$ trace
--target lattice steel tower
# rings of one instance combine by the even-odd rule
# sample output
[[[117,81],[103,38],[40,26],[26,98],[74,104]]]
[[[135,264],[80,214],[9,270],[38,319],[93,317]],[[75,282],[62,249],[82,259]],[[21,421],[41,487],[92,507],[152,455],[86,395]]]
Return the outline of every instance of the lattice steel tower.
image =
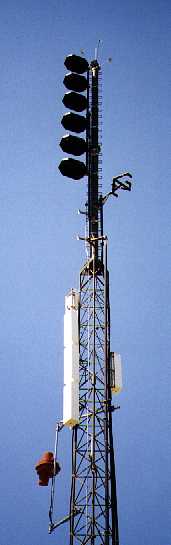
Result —
[[[112,191],[104,197],[101,192],[101,154],[100,109],[101,101],[100,90],[100,66],[96,58],[87,66],[85,59],[80,59],[80,65],[85,62],[83,69],[78,69],[79,57],[69,56],[64,64],[75,73],[82,74],[87,68],[87,100],[86,133],[86,173],[88,177],[88,199],[85,209],[87,228],[86,246],[88,258],[80,273],[80,309],[79,330],[80,352],[79,375],[79,424],[73,428],[72,449],[72,477],[70,515],[70,545],[84,544],[99,545],[119,545],[117,502],[114,451],[112,429],[112,413],[114,409],[111,396],[112,376],[110,349],[110,316],[109,293],[109,274],[107,264],[107,239],[103,232],[103,206],[110,194],[116,195],[117,188],[131,189],[131,183],[124,179],[125,174],[115,178],[112,185]],[[63,171],[64,160],[59,167],[63,174],[73,177],[73,169],[71,173]],[[73,87],[74,76],[72,72],[72,85],[67,87],[74,92],[82,88]],[[77,136],[75,142],[78,151],[79,140]],[[64,151],[69,151],[65,147],[61,146]],[[78,75],[75,81],[81,81]],[[65,164],[71,160],[65,160]],[[127,177],[132,177],[127,173]]]
[[[116,391],[120,387],[117,383],[117,369],[112,365],[113,359],[110,349],[110,314],[109,291],[109,276],[107,260],[107,248],[108,242],[103,230],[103,207],[110,195],[117,196],[118,189],[131,190],[130,173],[125,173],[113,178],[111,190],[107,195],[102,195],[101,178],[101,129],[100,124],[101,114],[100,110],[101,102],[101,69],[97,58],[89,64],[84,58],[74,55],[69,55],[65,60],[65,65],[71,72],[64,77],[64,83],[69,91],[64,95],[63,104],[71,110],[63,116],[62,125],[70,131],[78,133],[86,131],[86,139],[69,134],[62,138],[60,145],[63,151],[73,155],[78,155],[86,154],[86,162],[70,158],[63,159],[59,166],[61,173],[65,176],[78,180],[86,175],[88,179],[87,199],[83,213],[86,221],[86,236],[79,239],[85,240],[86,252],[86,262],[80,272],[79,315],[79,421],[72,429],[72,477],[69,515],[55,525],[52,521],[52,514],[54,487],[54,476],[52,480],[52,488],[50,518],[50,532],[65,520],[70,520],[70,545],[119,545],[117,501],[114,450],[112,428],[112,415],[116,407],[112,403],[112,390]],[[86,115],[79,114],[86,110]]]
[[[89,257],[80,273],[80,413],[80,424],[73,429],[72,460],[72,480],[70,541],[71,545],[80,543],[84,544],[99,545],[111,543],[117,545],[119,541],[114,454],[112,431],[112,414],[109,359],[110,351],[110,320],[109,297],[109,276],[107,268],[107,240],[103,235],[102,215],[103,207],[102,197],[99,190],[101,173],[99,162],[100,151],[99,136],[99,85],[100,67],[97,60],[90,64],[90,94],[89,105],[90,111],[88,170],[88,207],[87,211],[88,233],[87,239],[89,252]],[[78,515],[74,516],[77,511]]]

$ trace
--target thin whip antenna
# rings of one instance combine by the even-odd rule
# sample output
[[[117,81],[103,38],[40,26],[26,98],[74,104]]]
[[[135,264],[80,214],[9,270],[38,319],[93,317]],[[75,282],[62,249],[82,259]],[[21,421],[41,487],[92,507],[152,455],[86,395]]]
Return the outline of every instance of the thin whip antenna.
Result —
[[[99,50],[100,45],[102,45],[102,40],[99,39],[98,42],[98,44],[96,48],[95,49],[95,60],[98,60],[98,56]]]

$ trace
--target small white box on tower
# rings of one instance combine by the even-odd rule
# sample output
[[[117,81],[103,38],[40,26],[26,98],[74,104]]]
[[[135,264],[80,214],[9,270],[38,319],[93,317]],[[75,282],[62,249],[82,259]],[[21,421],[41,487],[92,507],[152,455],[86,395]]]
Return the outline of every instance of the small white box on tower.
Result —
[[[111,352],[110,355],[110,367],[111,387],[112,393],[119,393],[122,389],[122,372],[121,355],[115,352]]]

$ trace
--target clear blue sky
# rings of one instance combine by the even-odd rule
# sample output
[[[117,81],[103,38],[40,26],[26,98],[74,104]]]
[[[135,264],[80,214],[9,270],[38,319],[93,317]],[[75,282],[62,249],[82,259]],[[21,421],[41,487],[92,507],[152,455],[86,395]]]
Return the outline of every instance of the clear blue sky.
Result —
[[[99,37],[103,42],[99,57],[103,66],[103,191],[109,190],[113,175],[127,169],[133,173],[135,184],[131,194],[124,193],[106,205],[105,230],[109,238],[109,259],[111,290],[111,313],[112,319],[111,348],[123,354],[124,390],[118,399],[121,409],[114,417],[120,536],[120,545],[169,545],[171,532],[170,467],[171,450],[170,431],[170,392],[169,383],[171,346],[170,273],[170,183],[169,144],[171,111],[169,98],[171,9],[169,0],[142,1],[128,0],[113,1],[43,0],[8,0],[1,6],[0,29],[0,74],[1,172],[0,195],[0,287],[1,439],[1,472],[0,545],[43,545],[59,543],[65,545],[69,542],[68,528],[48,536],[49,489],[37,487],[34,465],[44,450],[54,449],[55,421],[62,417],[64,296],[71,287],[78,287],[79,270],[85,259],[83,243],[76,241],[76,235],[84,233],[83,218],[77,215],[77,209],[84,204],[86,196],[86,180],[77,184],[62,177],[57,168],[62,155],[58,144],[63,133],[60,122],[64,109],[62,104],[64,68],[63,61],[68,53],[84,51],[87,58],[92,60]],[[59,460],[63,468],[56,487],[56,518],[68,513],[70,462],[70,432],[64,431],[60,439]],[[112,56],[112,65],[104,62]]]

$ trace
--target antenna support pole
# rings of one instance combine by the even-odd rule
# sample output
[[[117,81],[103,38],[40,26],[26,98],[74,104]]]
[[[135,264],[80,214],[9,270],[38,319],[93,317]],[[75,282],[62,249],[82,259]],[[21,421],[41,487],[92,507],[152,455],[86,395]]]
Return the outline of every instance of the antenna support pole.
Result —
[[[99,112],[98,87],[99,73],[100,67],[98,62],[99,61],[95,60],[90,63],[91,85],[90,108],[90,121],[89,158],[88,181],[88,209],[89,231],[89,238],[93,237],[98,239],[98,227],[99,205],[99,186],[98,182],[99,166],[99,126]],[[98,258],[98,243],[96,240],[95,247],[95,254],[97,260]],[[90,255],[92,258],[92,248],[90,248]]]

